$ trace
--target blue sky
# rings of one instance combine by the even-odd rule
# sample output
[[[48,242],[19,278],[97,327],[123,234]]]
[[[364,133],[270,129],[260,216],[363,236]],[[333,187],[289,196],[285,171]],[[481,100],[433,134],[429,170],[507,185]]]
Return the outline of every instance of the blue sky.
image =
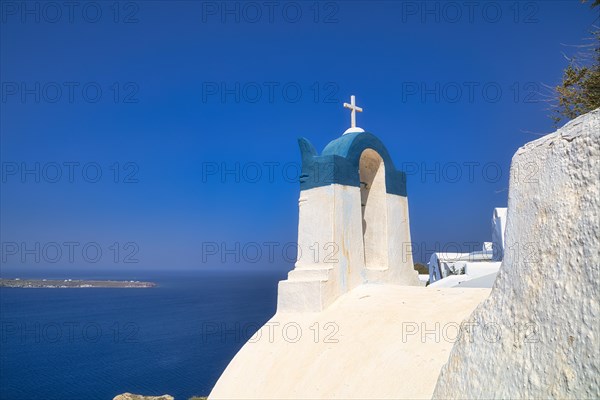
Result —
[[[308,137],[319,150],[349,127],[349,112],[341,106],[353,93],[365,111],[358,115],[358,125],[382,138],[398,168],[407,170],[411,227],[417,262],[432,250],[490,240],[492,208],[507,205],[509,160],[520,145],[554,130],[544,98],[545,85],[556,85],[567,62],[562,53],[574,54],[598,19],[598,11],[576,1],[515,2],[398,2],[384,1],[304,2],[204,2],[200,1],[78,2],[71,9],[61,2],[1,2],[0,49],[2,92],[0,117],[2,172],[1,208],[2,268],[184,268],[231,265],[290,269],[292,256],[283,254],[287,244],[296,241],[299,155],[297,137]]]

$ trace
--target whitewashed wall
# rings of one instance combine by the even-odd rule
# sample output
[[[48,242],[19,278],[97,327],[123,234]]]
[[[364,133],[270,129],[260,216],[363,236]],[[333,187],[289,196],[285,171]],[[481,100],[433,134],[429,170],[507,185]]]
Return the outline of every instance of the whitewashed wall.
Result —
[[[448,361],[438,379],[433,398],[600,398],[600,137],[600,109],[574,120],[556,132],[529,143],[517,151],[512,160],[504,259],[490,297],[474,311],[469,320],[475,324],[471,335],[464,335],[454,345]]]

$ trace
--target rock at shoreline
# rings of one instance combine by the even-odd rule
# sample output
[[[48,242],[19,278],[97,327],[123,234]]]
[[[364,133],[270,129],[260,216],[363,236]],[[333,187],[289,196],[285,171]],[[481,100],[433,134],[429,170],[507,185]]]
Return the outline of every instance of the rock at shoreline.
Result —
[[[174,397],[167,394],[162,395],[158,396],[146,396],[129,393],[124,393],[114,397],[113,400],[174,400]]]

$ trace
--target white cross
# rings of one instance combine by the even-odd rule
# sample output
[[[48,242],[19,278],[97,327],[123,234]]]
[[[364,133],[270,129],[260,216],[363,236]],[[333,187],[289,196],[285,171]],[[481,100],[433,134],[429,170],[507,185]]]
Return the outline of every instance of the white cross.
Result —
[[[356,126],[356,111],[361,112],[364,110],[360,107],[356,106],[355,101],[355,96],[351,94],[351,100],[350,104],[346,103],[343,104],[344,108],[352,109],[351,110],[351,128],[355,128]]]

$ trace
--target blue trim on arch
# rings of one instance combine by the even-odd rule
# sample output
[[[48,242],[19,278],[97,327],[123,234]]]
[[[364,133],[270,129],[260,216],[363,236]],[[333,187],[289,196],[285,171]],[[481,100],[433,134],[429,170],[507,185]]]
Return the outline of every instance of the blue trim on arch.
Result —
[[[406,180],[406,174],[402,171],[397,171],[386,148],[380,140],[372,134],[367,132],[356,132],[344,135],[334,140],[328,144],[319,156],[313,145],[305,138],[298,139],[302,160],[302,171],[300,177],[300,189],[304,190],[333,184],[337,184],[360,187],[359,167],[360,157],[364,150],[371,149],[377,152],[382,158],[385,166],[386,176],[386,193],[407,197]]]

